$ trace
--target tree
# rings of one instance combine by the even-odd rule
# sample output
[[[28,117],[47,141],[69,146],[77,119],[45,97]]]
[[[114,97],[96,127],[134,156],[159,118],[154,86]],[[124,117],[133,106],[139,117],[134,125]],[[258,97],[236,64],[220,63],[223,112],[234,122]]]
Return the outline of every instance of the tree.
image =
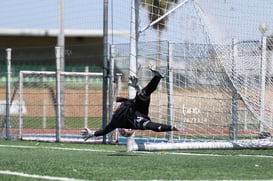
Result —
[[[148,9],[149,13],[149,18],[150,22],[152,22],[156,20],[167,12],[169,9],[171,5],[171,4],[176,3],[179,1],[177,0],[141,0],[141,4]],[[153,28],[157,30],[162,30],[165,28],[167,20],[167,17],[157,23],[153,25]]]
[[[141,2],[142,6],[147,8],[149,12],[149,18],[151,24],[153,22],[165,14],[173,4],[175,4],[179,1],[177,0],[141,0]],[[158,55],[157,60],[158,58],[157,65],[157,66],[160,65],[160,61],[161,57],[160,58],[161,46],[160,47],[161,34],[162,30],[166,28],[167,18],[168,20],[167,16],[161,20],[157,23],[152,26],[153,28],[153,29],[157,30],[158,34]]]

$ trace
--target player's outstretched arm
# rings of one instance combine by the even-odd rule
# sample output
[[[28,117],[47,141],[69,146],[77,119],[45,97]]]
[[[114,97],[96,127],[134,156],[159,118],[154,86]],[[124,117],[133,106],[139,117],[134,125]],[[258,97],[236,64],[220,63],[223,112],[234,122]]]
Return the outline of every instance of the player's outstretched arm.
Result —
[[[95,136],[93,130],[92,132],[89,128],[85,128],[80,132],[82,133],[82,137],[84,140],[85,141],[89,139],[90,138],[94,137]]]

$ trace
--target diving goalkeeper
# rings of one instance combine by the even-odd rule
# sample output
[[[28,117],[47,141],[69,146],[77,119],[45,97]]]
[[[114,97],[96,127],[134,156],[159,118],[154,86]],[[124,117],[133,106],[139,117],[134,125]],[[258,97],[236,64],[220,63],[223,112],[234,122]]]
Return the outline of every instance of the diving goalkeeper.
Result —
[[[158,132],[175,131],[179,131],[176,127],[169,125],[152,122],[148,115],[149,111],[150,100],[150,96],[156,89],[161,79],[166,76],[157,68],[156,70],[154,66],[150,66],[150,70],[152,71],[154,75],[150,82],[148,83],[146,87],[142,89],[138,84],[138,79],[135,77],[129,77],[129,86],[136,88],[136,94],[135,98],[131,99],[123,98],[117,98],[116,103],[113,110],[114,114],[113,115],[110,123],[103,129],[98,130],[94,132],[87,128],[82,129],[82,137],[85,141],[90,138],[105,135],[117,128],[123,128],[145,130],[150,130]]]

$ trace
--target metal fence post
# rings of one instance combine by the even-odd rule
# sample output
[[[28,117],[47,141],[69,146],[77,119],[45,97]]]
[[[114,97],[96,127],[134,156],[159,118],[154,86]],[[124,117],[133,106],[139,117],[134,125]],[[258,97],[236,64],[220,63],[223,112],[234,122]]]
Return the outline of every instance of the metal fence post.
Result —
[[[110,56],[109,69],[110,67],[109,72],[109,77],[110,75],[109,80],[110,78],[109,85],[109,108],[108,112],[109,121],[111,121],[113,110],[114,94],[114,67],[115,51],[115,47],[116,46],[112,45],[110,47]],[[113,133],[111,133],[108,138],[111,143],[113,142]]]
[[[22,119],[23,113],[22,114],[23,105],[22,107],[23,103],[23,74],[20,70],[19,77],[19,139],[22,139],[23,127],[23,117]]]
[[[103,42],[104,46],[103,51],[103,95],[102,106],[103,110],[102,115],[102,128],[105,128],[107,124],[107,104],[108,78],[108,68],[109,70],[108,63],[108,4],[109,4],[108,0],[104,0],[103,3]],[[104,134],[102,143],[106,143],[106,137]]]
[[[56,59],[56,104],[55,102],[56,106],[55,105],[56,109],[56,142],[60,142],[60,136],[61,118],[61,74],[61,69],[60,65],[61,61],[61,47],[55,47]]]
[[[231,135],[233,140],[235,141],[237,140],[238,126],[238,94],[236,89],[234,86],[234,82],[236,78],[236,58],[238,55],[237,41],[234,39],[232,39],[232,65],[231,70],[232,88],[232,129],[232,133]]]
[[[172,42],[168,42],[168,54],[167,65],[168,69],[167,84],[168,101],[167,116],[167,123],[168,125],[172,125],[173,123],[173,88],[173,60],[174,56],[173,55],[174,43]],[[168,140],[169,142],[173,142],[173,134],[172,132],[168,132]]]
[[[11,48],[7,48],[6,51],[7,55],[6,64],[7,68],[6,77],[6,139],[9,140],[11,139],[10,130],[10,105],[11,107],[10,102],[10,89],[11,73],[11,53],[12,49]]]
[[[87,74],[85,77],[85,103],[83,104],[85,104],[84,108],[85,106],[84,111],[84,127],[86,127],[87,129],[88,125],[88,111],[89,105],[88,107],[89,101],[89,77]],[[87,73],[89,72],[89,68],[87,65],[85,68],[85,72]]]

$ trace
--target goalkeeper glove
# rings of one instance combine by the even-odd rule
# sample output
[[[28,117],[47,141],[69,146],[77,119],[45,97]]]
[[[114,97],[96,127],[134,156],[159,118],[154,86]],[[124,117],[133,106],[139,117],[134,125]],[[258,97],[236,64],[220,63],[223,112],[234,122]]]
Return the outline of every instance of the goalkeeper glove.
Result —
[[[81,133],[82,133],[82,137],[84,140],[85,141],[89,139],[90,138],[95,136],[94,133],[94,132],[87,128],[84,128]]]
[[[141,86],[138,85],[138,78],[135,76],[129,76],[128,79],[129,77],[129,81],[128,85],[134,88],[135,88],[136,91],[140,91],[141,90]]]
[[[161,72],[161,70],[157,68],[154,64],[150,64],[149,67],[149,69],[153,72],[154,76],[161,78],[164,78],[165,76],[165,74]]]

